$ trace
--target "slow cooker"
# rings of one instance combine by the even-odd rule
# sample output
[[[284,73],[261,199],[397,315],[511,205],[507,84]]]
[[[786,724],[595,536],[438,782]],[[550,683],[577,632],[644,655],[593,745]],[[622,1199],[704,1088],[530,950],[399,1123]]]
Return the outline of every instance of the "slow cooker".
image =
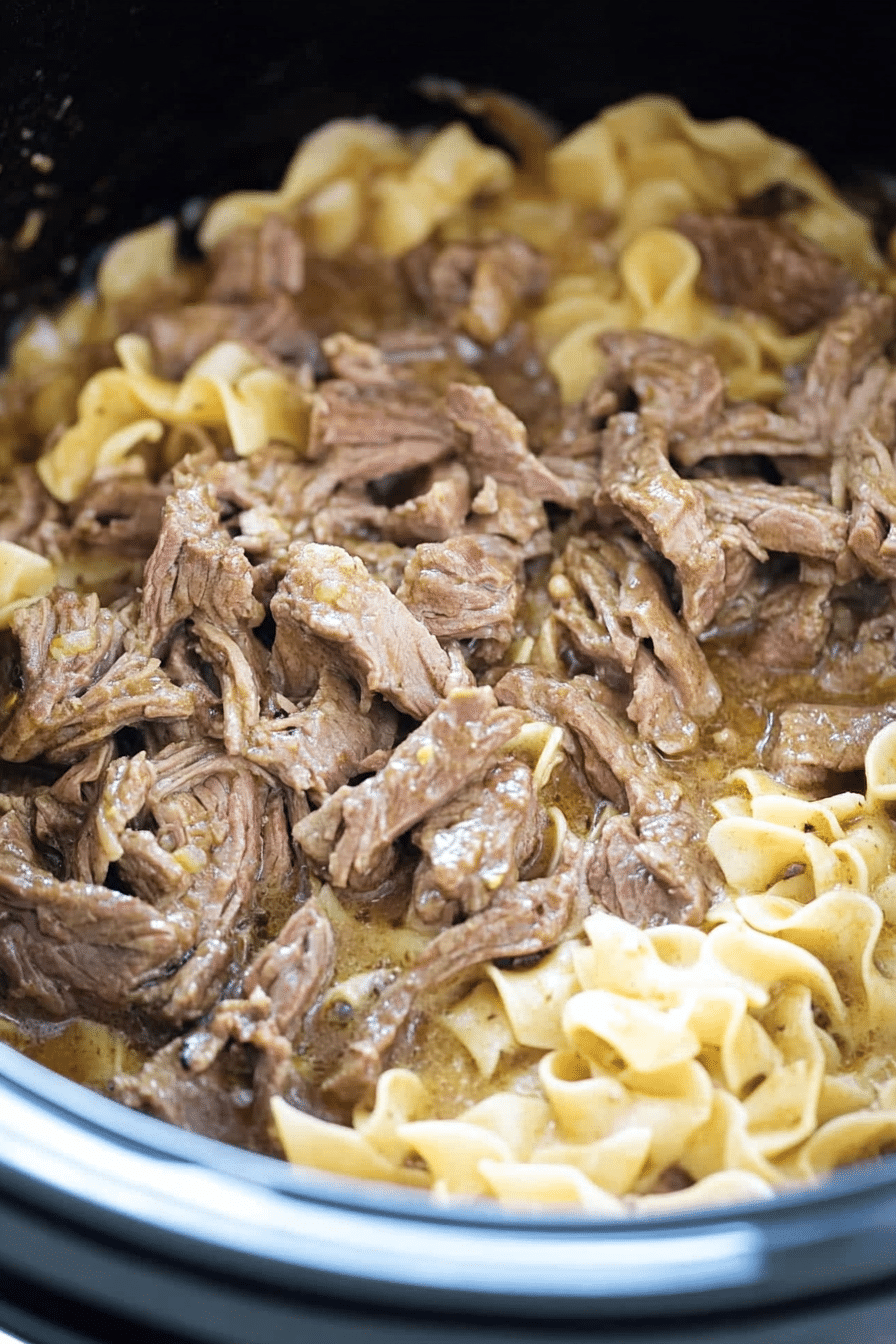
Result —
[[[448,1205],[409,1193],[310,1173],[174,1129],[75,1085],[0,1044],[0,1330],[33,1344],[119,1340],[259,1344],[306,1339],[328,1344],[398,1341],[570,1341],[744,1344],[885,1344],[896,1339],[896,1156],[838,1173],[816,1187],[761,1203],[623,1221],[550,1213],[516,1215],[484,1204]],[[750,6],[517,0],[516,5],[452,0],[439,7],[405,3],[239,4],[230,0],[8,0],[0,20],[0,298],[4,329],[86,281],[103,246],[120,233],[169,212],[195,224],[205,201],[231,187],[273,187],[299,137],[333,115],[376,114],[409,126],[442,116],[412,90],[421,74],[444,75],[512,90],[571,127],[612,101],[650,90],[674,93],[701,119],[739,113],[810,149],[834,177],[864,192],[875,182],[879,210],[893,209],[896,132],[891,96],[896,10],[867,1],[839,11],[836,24],[757,0]],[[28,249],[10,243],[31,211],[36,238]]]

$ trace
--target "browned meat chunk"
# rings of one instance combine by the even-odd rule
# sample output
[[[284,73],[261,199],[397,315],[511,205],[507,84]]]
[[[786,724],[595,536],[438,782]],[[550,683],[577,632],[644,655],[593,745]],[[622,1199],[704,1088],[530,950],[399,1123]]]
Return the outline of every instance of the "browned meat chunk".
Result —
[[[724,383],[720,369],[712,356],[681,340],[656,333],[634,331],[605,333],[597,342],[607,359],[606,369],[588,395],[588,400],[598,403],[607,392],[620,399],[629,388],[636,395],[641,416],[645,423],[656,423],[664,429],[673,445],[680,439],[701,435],[711,428],[721,415],[724,398]]]
[[[118,1076],[112,1087],[117,1100],[193,1131],[230,1139],[266,1151],[270,1146],[270,1096],[283,1093],[291,1082],[293,1045],[301,1031],[303,1019],[332,975],[336,944],[328,920],[311,900],[289,917],[279,935],[262,949],[249,965],[242,979],[242,997],[220,1002],[207,1025],[155,1052],[136,1076]],[[239,1097],[251,1088],[254,1095],[251,1109]]]
[[[321,368],[322,358],[318,339],[303,326],[297,306],[288,294],[281,293],[274,297],[247,304],[209,301],[194,303],[177,309],[151,314],[135,326],[138,331],[147,335],[153,347],[154,365],[160,376],[179,381],[189,367],[218,342],[236,341],[293,365],[305,365],[315,370]]]
[[[379,772],[359,785],[340,788],[315,812],[297,824],[294,834],[307,855],[339,887],[356,887],[370,879],[388,857],[391,843],[486,772],[504,745],[517,733],[523,720],[516,711],[500,709],[490,688],[455,690],[394,752]]]
[[[705,828],[675,780],[649,746],[635,738],[628,726],[591,694],[591,677],[578,677],[565,684],[530,669],[517,669],[505,675],[495,690],[500,702],[518,706],[548,720],[566,725],[580,744],[588,777],[599,790],[608,772],[614,784],[603,795],[615,803],[624,801],[637,837],[635,853],[646,874],[657,880],[645,887],[645,922],[700,923],[713,896],[721,890],[721,878],[705,843]],[[605,899],[599,887],[593,895]],[[612,910],[612,891],[606,900]],[[599,863],[594,872],[604,871]]]
[[[742,307],[771,316],[792,334],[805,331],[837,312],[846,298],[857,290],[856,282],[837,259],[783,221],[725,215],[686,214],[676,221],[676,228],[693,242],[701,254],[703,283],[715,302]]]
[[[776,458],[797,456],[818,457],[825,455],[826,449],[813,427],[793,417],[779,414],[762,405],[744,402],[726,408],[714,425],[697,437],[677,441],[672,448],[672,454],[678,463],[685,467],[693,466],[704,459],[760,455]]]
[[[307,513],[321,506],[338,485],[377,480],[431,466],[454,451],[454,431],[431,393],[411,381],[367,382],[357,383],[336,378],[320,384],[311,416],[309,455],[322,463],[311,485],[306,488],[303,503]]]
[[[541,834],[541,815],[531,770],[523,763],[508,761],[497,764],[482,783],[461,790],[454,798],[434,812],[413,833],[414,842],[424,855],[415,875],[413,901],[415,913],[425,925],[456,923],[458,912],[468,915],[480,912],[491,904],[497,891],[518,879],[520,869],[536,848]]]
[[[516,613],[522,591],[519,549],[497,536],[461,536],[445,542],[419,545],[406,568],[403,582],[396,595],[438,640],[470,640],[487,641],[500,653],[511,641]]]
[[[750,536],[746,546],[754,554],[775,551],[836,562],[846,547],[847,521],[842,512],[809,490],[798,487],[771,485],[756,479],[715,477],[696,480],[694,486],[705,500],[707,516],[718,528],[743,527]]]
[[[668,462],[665,433],[657,426],[646,425],[633,413],[615,415],[603,435],[602,488],[610,500],[634,523],[646,542],[674,565],[681,584],[684,621],[695,634],[702,633],[727,597],[738,588],[746,575],[742,537],[718,532],[709,521],[704,500],[695,483],[681,479]]]
[[[681,626],[673,612],[659,576],[631,541],[623,536],[615,542],[591,535],[569,542],[548,586],[557,618],[568,628],[579,651],[592,661],[596,670],[615,664],[632,678],[634,695],[628,713],[646,738],[671,755],[694,747],[697,736],[696,722],[711,717],[719,707],[722,696],[695,636]]]
[[[42,755],[53,761],[72,761],[93,745],[125,727],[146,721],[188,719],[193,711],[193,699],[188,691],[174,685],[162,671],[157,659],[124,650],[125,626],[120,616],[102,607],[94,595],[82,598],[72,592],[59,590],[53,595],[15,613],[13,627],[20,649],[22,691],[15,698],[13,714],[0,737],[0,757],[9,761],[28,761]]]
[[[480,247],[464,243],[453,243],[444,247],[430,264],[424,286],[435,312],[463,330],[475,340],[491,345],[506,333],[522,304],[539,296],[546,286],[549,276],[547,260],[520,239],[508,238]]]
[[[327,1085],[327,1090],[345,1102],[368,1097],[399,1035],[412,1016],[422,996],[450,983],[464,972],[495,958],[531,956],[549,949],[566,934],[575,934],[589,908],[590,900],[582,872],[582,845],[569,839],[556,872],[552,876],[515,884],[498,892],[487,910],[439,933],[408,971],[398,977],[384,992],[375,1010],[367,1018],[363,1037],[348,1048],[344,1064]]]
[[[259,298],[268,298],[281,293],[296,295],[302,290],[304,279],[304,249],[296,230],[275,214],[270,214],[258,229],[236,229],[229,234],[212,252],[212,276],[206,292],[207,299],[230,303],[241,303]]]
[[[421,720],[431,713],[451,685],[454,665],[433,636],[381,582],[370,575],[363,563],[340,548],[309,543],[296,545],[290,552],[287,572],[271,603],[271,612],[279,629],[296,630],[300,640],[305,640],[306,661],[309,635],[329,658],[333,655],[366,692],[381,694],[402,711]]]
[[[160,536],[144,573],[142,602],[137,628],[139,645],[158,654],[167,647],[175,627],[198,612],[227,631],[260,624],[265,611],[253,594],[253,572],[242,548],[232,541],[219,522],[210,489],[196,485],[178,491],[166,501]]]
[[[878,412],[892,432],[896,389],[893,385],[892,369],[882,357],[884,349],[896,330],[896,300],[889,296],[867,292],[854,297],[827,325],[807,368],[802,387],[784,401],[782,409],[812,428],[831,452],[854,429],[863,424],[886,442],[887,435],[877,420]]]
[[[564,481],[540,461],[529,449],[525,426],[507,407],[502,405],[489,387],[456,383],[451,385],[446,396],[446,406],[449,416],[459,429],[469,436],[468,459],[481,478],[491,476],[496,482],[516,486],[523,494],[541,501],[550,501],[573,508],[578,500],[574,486]]]
[[[825,786],[830,772],[841,773],[856,771],[863,767],[865,754],[873,736],[896,717],[896,704],[887,704],[870,707],[843,705],[804,704],[788,707],[780,712],[770,759],[770,769],[792,787],[814,791]]]
[[[41,867],[21,820],[11,812],[0,818],[0,966],[10,997],[28,1000],[57,1017],[88,1011],[102,1018],[135,1002],[151,978],[165,975],[180,961],[190,945],[188,932],[179,921],[166,918],[149,903],[96,884],[57,880]]]

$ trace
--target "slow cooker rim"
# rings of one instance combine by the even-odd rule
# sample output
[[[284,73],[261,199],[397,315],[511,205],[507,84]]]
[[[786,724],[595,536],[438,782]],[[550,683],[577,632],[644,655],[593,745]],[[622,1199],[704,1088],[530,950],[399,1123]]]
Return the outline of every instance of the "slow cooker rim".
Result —
[[[400,1191],[298,1170],[271,1158],[245,1152],[125,1109],[3,1046],[0,1050],[0,1170],[0,1213],[6,1203],[104,1244],[207,1272],[230,1271],[273,1286],[354,1300],[388,1303],[398,1297],[417,1308],[440,1303],[443,1310],[469,1310],[471,1301],[486,1313],[648,1316],[807,1299],[833,1290],[878,1283],[896,1274],[896,1243],[885,1232],[896,1223],[896,1163],[886,1157],[877,1167],[840,1173],[827,1184],[769,1200],[641,1219],[609,1220],[549,1213],[523,1217],[494,1206],[438,1206]],[[221,1218],[228,1199],[253,1203],[255,1220]],[[46,1128],[61,1136],[68,1153],[47,1152]],[[27,1270],[10,1245],[0,1256],[12,1269]],[[106,1171],[78,1155],[99,1147]],[[18,1125],[8,1117],[18,1107],[26,1119]],[[127,1184],[123,1172],[130,1166],[140,1173]],[[258,1221],[269,1212],[277,1227]]]
[[[61,1115],[106,1137],[173,1160],[190,1162],[288,1194],[328,1204],[381,1208],[385,1205],[402,1216],[430,1221],[471,1221],[477,1224],[515,1225],[520,1217],[495,1202],[433,1203],[427,1193],[371,1181],[362,1181],[296,1166],[287,1161],[241,1149],[125,1107],[94,1090],[65,1078],[0,1041],[0,1087],[7,1082],[52,1106]],[[892,1184],[896,1194],[896,1156],[893,1152],[870,1162],[838,1169],[823,1181],[780,1191],[770,1201],[750,1201],[650,1215],[651,1224],[672,1227],[717,1220],[721,1212],[735,1216],[801,1208],[839,1198],[848,1199]],[[553,1231],[561,1228],[618,1229],[620,1219],[576,1212],[527,1215],[527,1227],[539,1224]],[[643,1217],[630,1225],[644,1226]]]

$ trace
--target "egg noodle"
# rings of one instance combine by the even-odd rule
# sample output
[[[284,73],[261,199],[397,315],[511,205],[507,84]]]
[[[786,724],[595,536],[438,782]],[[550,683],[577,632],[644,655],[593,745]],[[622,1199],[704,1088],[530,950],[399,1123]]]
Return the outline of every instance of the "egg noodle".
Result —
[[[328,1123],[274,1098],[276,1130],[290,1161],[340,1174],[431,1189],[437,1196],[492,1196],[511,1205],[567,1204],[595,1213],[648,1212],[758,1196],[896,1148],[896,833],[888,809],[896,795],[896,724],[876,736],[866,759],[867,790],[811,801],[754,768],[731,775],[707,841],[726,881],[726,894],[699,928],[671,925],[639,929],[603,911],[529,970],[486,965],[440,1021],[481,1079],[484,1099],[455,1115],[409,1068],[390,1068],[379,1079],[373,1109],[355,1108],[352,1127]],[[205,251],[276,214],[296,224],[309,248],[330,259],[360,247],[397,259],[425,240],[478,241],[514,234],[551,259],[551,284],[530,313],[531,331],[568,404],[578,401],[603,367],[596,337],[611,330],[642,329],[690,340],[716,356],[731,398],[775,403],[786,388],[785,370],[809,357],[819,332],[789,335],[772,318],[718,307],[697,288],[701,254],[672,224],[687,210],[720,211],[785,180],[805,195],[787,220],[838,258],[865,285],[896,293],[896,278],[874,247],[868,222],[848,207],[805,154],[741,118],[701,124],[671,97],[643,97],[612,108],[554,146],[515,162],[456,122],[434,134],[403,134],[372,121],[334,121],[303,141],[276,192],[234,192],[210,206],[198,236]],[[56,317],[38,316],[17,336],[0,389],[0,469],[11,469],[23,443],[41,448],[37,473],[54,500],[70,504],[91,484],[170,467],[208,432],[225,434],[240,458],[275,440],[302,456],[308,448],[315,388],[270,367],[248,346],[228,339],[202,354],[178,381],[157,374],[148,340],[130,330],[147,294],[188,298],[191,266],[176,259],[174,223],[165,221],[121,239],[105,254],[93,291],[77,296]],[[0,541],[0,625],[61,582],[89,589],[114,570],[72,569],[71,558]],[[530,728],[543,784],[562,748],[541,724]],[[354,920],[324,885],[317,895],[336,928]],[[670,1168],[682,1172],[688,1187],[650,1194]],[[352,985],[343,981],[328,993],[351,1003]],[[582,225],[597,216],[606,221],[599,236]],[[554,806],[559,851],[566,820]],[[91,368],[85,350],[106,351]]]

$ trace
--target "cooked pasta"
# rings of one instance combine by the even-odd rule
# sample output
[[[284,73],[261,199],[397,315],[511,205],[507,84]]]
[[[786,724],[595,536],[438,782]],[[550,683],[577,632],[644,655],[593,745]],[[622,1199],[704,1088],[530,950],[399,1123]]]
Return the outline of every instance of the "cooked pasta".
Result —
[[[597,1215],[645,1214],[762,1197],[896,1148],[896,672],[896,371],[890,358],[896,274],[860,217],[804,153],[740,118],[701,124],[671,97],[643,97],[608,110],[558,143],[516,103],[437,85],[464,106],[490,109],[517,155],[481,144],[463,122],[407,135],[372,120],[330,122],[301,143],[277,191],[236,191],[211,205],[198,233],[205,261],[181,262],[170,219],[118,240],[100,263],[95,288],[24,327],[0,385],[0,623],[5,681],[0,690],[0,1032],[34,1055],[133,1106],[326,1172],[516,1207],[566,1205]]]

